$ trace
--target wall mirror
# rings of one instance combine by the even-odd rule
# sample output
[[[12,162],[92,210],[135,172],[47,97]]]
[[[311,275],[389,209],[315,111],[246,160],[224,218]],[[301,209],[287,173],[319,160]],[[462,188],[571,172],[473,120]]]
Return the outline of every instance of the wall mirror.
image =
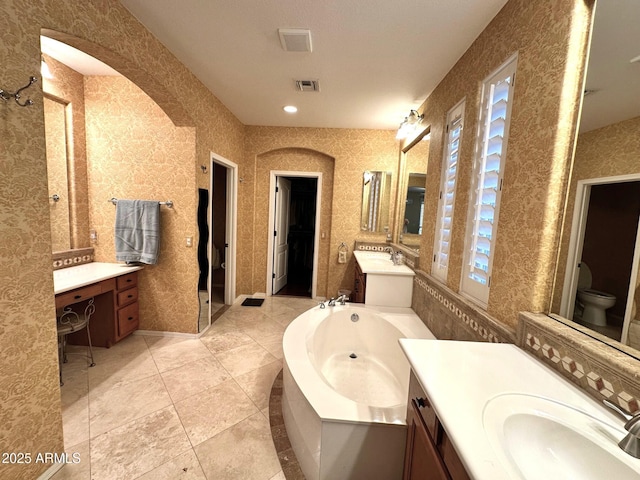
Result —
[[[401,157],[399,170],[400,178],[398,205],[398,242],[418,252],[422,231],[426,176],[429,152],[429,129],[426,129],[404,148]]]
[[[390,231],[391,189],[392,172],[380,171],[365,171],[363,175],[362,203],[361,218],[361,230],[364,231],[381,233]]]
[[[45,132],[49,199],[52,241],[52,251],[60,251],[72,249],[72,239],[70,221],[70,214],[67,155],[68,149],[66,111],[68,103],[45,93],[44,100]]]
[[[550,312],[552,316],[613,346],[640,359],[640,228],[640,100],[640,49],[640,31],[637,27],[637,20],[640,16],[640,2],[632,0],[597,2],[595,11],[591,44],[580,123],[567,202],[554,289]]]

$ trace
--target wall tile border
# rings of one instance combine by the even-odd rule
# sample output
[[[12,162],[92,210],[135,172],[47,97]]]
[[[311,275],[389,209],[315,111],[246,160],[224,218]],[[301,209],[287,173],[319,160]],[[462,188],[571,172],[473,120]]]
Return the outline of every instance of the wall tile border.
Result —
[[[93,247],[87,247],[89,248],[74,249],[63,251],[55,252],[52,254],[53,268],[55,270],[66,268],[92,262],[94,261],[94,251]]]
[[[448,288],[421,270],[415,270],[412,308],[438,339],[445,339],[501,343],[515,343],[515,333],[506,327],[468,300]]]
[[[607,399],[630,412],[640,411],[640,361],[566,325],[543,314],[520,312],[517,335],[517,345],[562,375],[593,398],[599,401]]]

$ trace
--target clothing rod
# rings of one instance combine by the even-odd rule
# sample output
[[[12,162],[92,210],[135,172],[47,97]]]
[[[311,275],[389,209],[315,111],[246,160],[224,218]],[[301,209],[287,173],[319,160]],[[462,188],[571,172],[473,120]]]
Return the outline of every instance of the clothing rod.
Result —
[[[173,201],[169,200],[165,201],[158,201],[159,205],[165,205],[169,208],[173,208]],[[111,198],[109,201],[114,205],[116,205],[118,201],[118,199],[116,198]]]

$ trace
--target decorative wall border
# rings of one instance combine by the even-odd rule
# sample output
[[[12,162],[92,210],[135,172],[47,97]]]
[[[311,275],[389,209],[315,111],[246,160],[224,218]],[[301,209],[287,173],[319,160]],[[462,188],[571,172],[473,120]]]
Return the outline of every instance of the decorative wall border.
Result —
[[[515,343],[515,332],[510,330],[466,299],[448,288],[422,271],[418,270],[414,279],[414,286],[412,308],[438,339],[444,339],[478,341],[497,343]]]
[[[628,412],[640,411],[640,360],[612,348],[589,336],[543,314],[523,312],[519,316],[517,345],[565,377],[589,395],[599,401],[606,399],[617,404]]]
[[[83,264],[93,262],[94,258],[94,247],[87,247],[89,248],[73,249],[64,251],[54,252],[52,256],[53,264],[53,269],[55,270]]]

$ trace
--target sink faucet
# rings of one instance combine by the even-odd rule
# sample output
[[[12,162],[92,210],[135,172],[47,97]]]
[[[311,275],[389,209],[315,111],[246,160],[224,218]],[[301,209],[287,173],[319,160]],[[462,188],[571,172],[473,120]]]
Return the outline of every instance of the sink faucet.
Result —
[[[637,412],[633,415],[626,412],[608,400],[604,399],[603,403],[608,407],[615,411],[626,420],[624,428],[629,432],[618,444],[621,449],[630,455],[636,458],[640,458],[640,412]]]
[[[385,252],[389,252],[390,254],[390,258],[393,262],[394,258],[394,251],[392,247],[390,246],[385,246],[383,250]]]

